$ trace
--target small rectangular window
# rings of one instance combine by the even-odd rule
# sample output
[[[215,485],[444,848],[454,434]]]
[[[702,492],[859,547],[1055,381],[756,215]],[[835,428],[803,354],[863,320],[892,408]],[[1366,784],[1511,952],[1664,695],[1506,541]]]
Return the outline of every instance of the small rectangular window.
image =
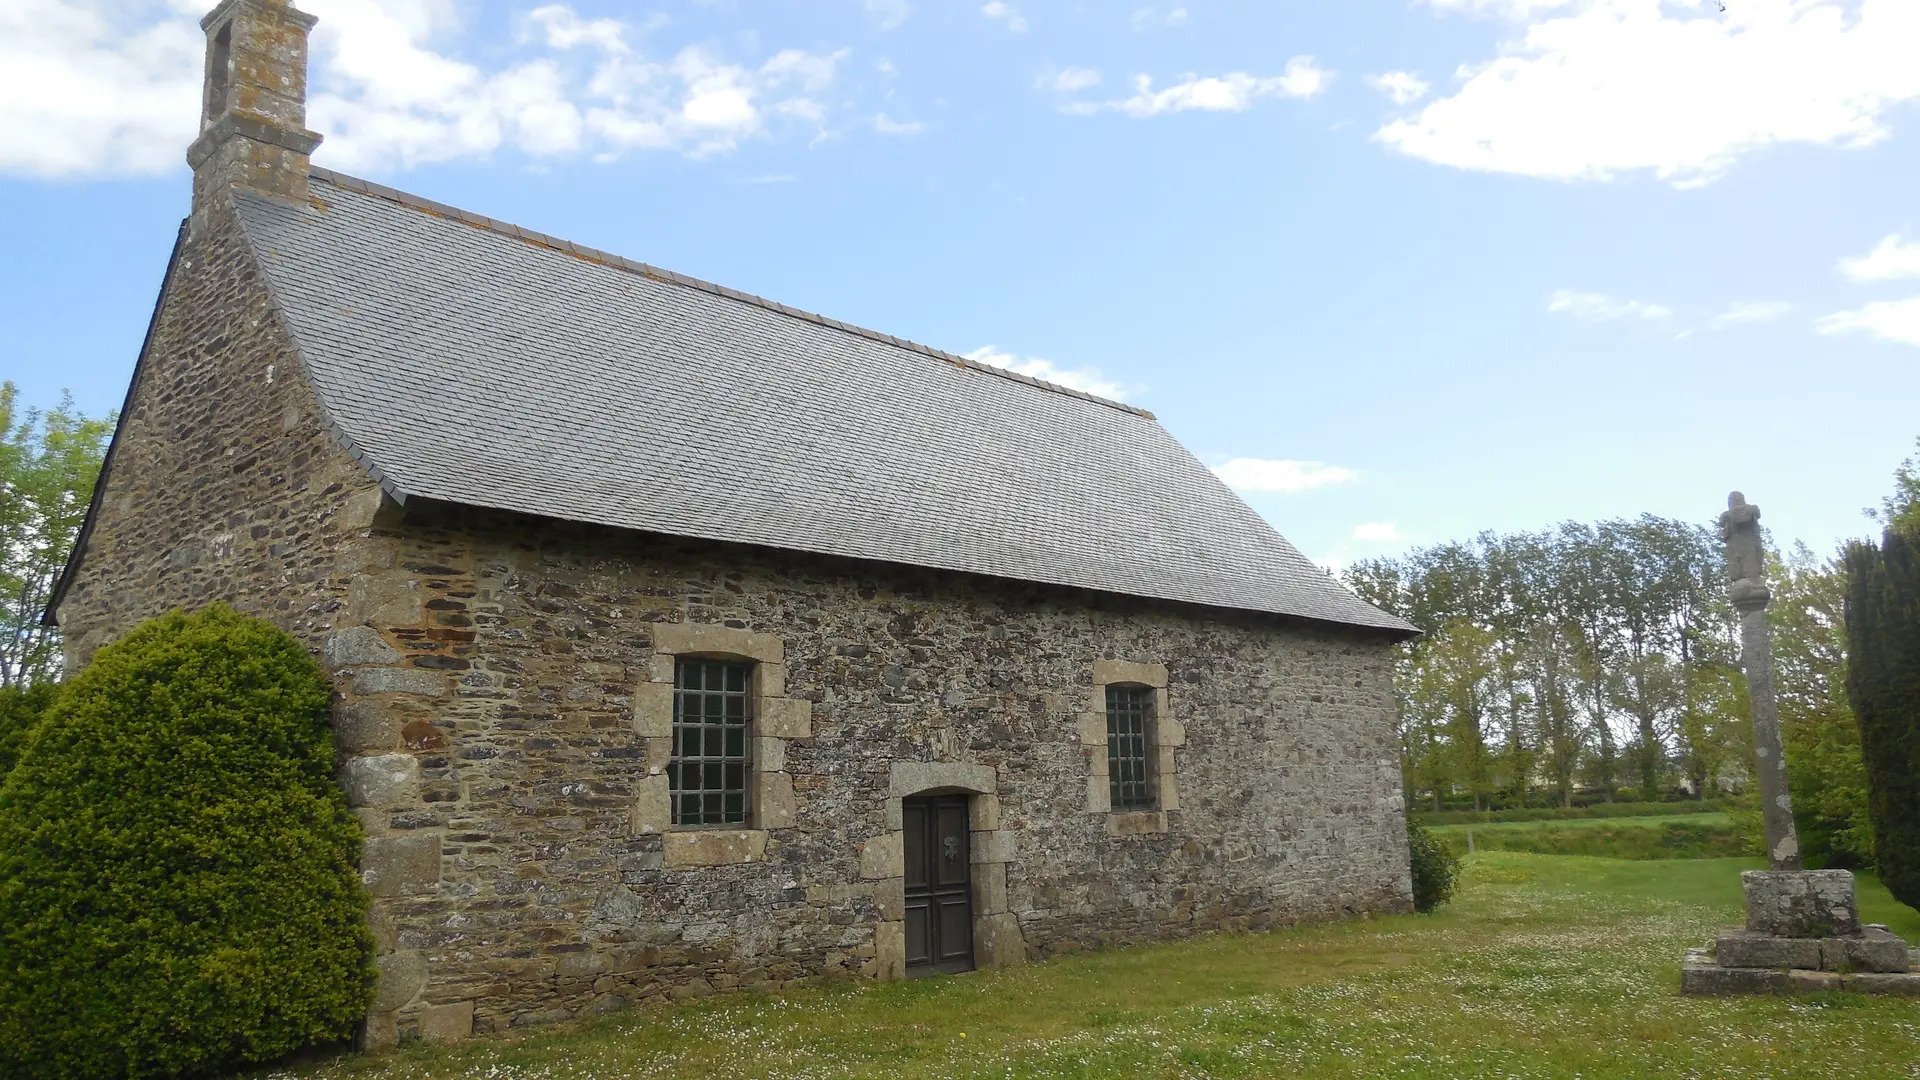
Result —
[[[1107,732],[1111,807],[1115,812],[1152,809],[1155,803],[1148,753],[1149,740],[1148,736],[1154,691],[1147,687],[1109,685],[1107,689]]]
[[[749,817],[748,790],[751,777],[749,751],[752,664],[690,658],[677,660],[672,755],[668,768],[673,824],[687,826],[744,825]]]

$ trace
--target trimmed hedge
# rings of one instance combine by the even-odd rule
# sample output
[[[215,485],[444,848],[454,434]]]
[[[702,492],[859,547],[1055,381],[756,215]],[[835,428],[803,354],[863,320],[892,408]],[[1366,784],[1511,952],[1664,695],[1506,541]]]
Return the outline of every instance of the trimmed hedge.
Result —
[[[1666,816],[1719,812],[1728,809],[1725,800],[1706,801],[1608,803],[1571,807],[1542,807],[1494,811],[1449,811],[1425,812],[1415,815],[1416,819],[1427,826],[1513,822]]]
[[[1420,912],[1431,912],[1450,898],[1458,881],[1459,859],[1445,844],[1417,822],[1409,819],[1407,829],[1410,854],[1413,898],[1415,909]]]
[[[1455,854],[1466,853],[1470,830],[1475,851],[1510,851],[1554,855],[1574,855],[1635,860],[1732,858],[1748,854],[1749,845],[1731,824],[1698,824],[1690,822],[1669,822],[1656,825],[1621,824],[1584,827],[1555,827],[1549,824],[1538,828],[1473,830],[1455,826],[1435,835]]]
[[[190,1077],[225,1071],[348,1038],[371,1000],[373,944],[356,867],[361,834],[333,777],[328,682],[298,642],[267,624],[218,606],[194,615],[172,614],[149,622],[108,648],[68,683],[0,792],[0,1054],[14,1078]]]
[[[0,784],[4,782],[25,749],[29,736],[53,701],[56,691],[54,684],[36,683],[21,687],[0,688]]]

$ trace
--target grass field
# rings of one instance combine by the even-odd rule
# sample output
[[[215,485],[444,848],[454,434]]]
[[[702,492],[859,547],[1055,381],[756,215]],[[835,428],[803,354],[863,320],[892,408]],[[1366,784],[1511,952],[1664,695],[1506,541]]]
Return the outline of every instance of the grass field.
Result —
[[[1462,894],[1439,915],[1398,917],[1074,956],[1031,967],[898,984],[845,983],[773,997],[743,996],[631,1012],[584,1027],[327,1061],[273,1074],[299,1078],[573,1080],[651,1077],[805,1078],[1386,1077],[1920,1077],[1920,1001],[1850,997],[1690,999],[1677,996],[1679,957],[1740,916],[1738,871],[1758,864],[1742,860],[1642,862],[1485,852],[1467,860]],[[1863,916],[1920,941],[1920,914],[1896,904],[1876,882],[1861,879]]]

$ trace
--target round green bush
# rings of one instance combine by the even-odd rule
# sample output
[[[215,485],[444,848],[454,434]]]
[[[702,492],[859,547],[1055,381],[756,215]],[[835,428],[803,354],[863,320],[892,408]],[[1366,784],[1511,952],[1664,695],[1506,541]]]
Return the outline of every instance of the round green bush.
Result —
[[[35,683],[30,685],[0,688],[0,783],[4,781],[24,750],[29,737],[54,699],[56,687],[48,683]]]
[[[373,942],[365,921],[367,899],[356,872],[361,834],[333,777],[326,679],[297,641],[270,625],[216,606],[194,615],[170,614],[137,628],[69,681],[0,791],[0,1056],[9,1077],[66,1078],[193,1076],[228,1070],[349,1037],[371,997]]]
[[[1459,865],[1458,859],[1450,849],[1418,822],[1409,819],[1407,825],[1414,905],[1418,912],[1431,912],[1451,897],[1457,880]]]

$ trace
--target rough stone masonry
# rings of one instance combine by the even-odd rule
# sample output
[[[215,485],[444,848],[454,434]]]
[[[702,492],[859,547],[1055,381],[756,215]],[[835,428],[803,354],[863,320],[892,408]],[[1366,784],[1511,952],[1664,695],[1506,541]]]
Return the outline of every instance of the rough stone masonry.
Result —
[[[1390,659],[1407,629],[1308,572],[1299,587],[1349,615],[1307,617],[1103,589],[588,522],[404,491],[410,460],[387,453],[335,384],[316,378],[315,329],[288,316],[286,279],[262,271],[272,254],[240,212],[266,198],[311,232],[343,212],[344,180],[308,186],[303,107],[305,18],[279,0],[229,0],[209,16],[209,84],[190,227],[183,227],[92,510],[53,607],[75,665],[147,617],[220,600],[278,623],[308,644],[333,678],[341,782],[367,833],[362,874],[372,898],[381,974],[367,1040],[440,1039],[616,1009],[632,1002],[837,976],[909,975],[910,887],[902,800],[933,793],[966,796],[971,950],[980,966],[1016,964],[1077,949],[1410,909],[1410,889]],[[738,662],[751,668],[750,819],[734,828],[676,826],[666,769],[674,754],[676,665],[684,658]],[[1035,409],[1056,441],[1126,425],[1110,456],[1162,436],[1143,416],[832,323],[830,329],[915,378],[962,381],[977,425],[1026,423],[992,410]],[[1201,515],[1219,543],[1284,544],[1169,440],[1164,458],[1139,465],[1171,510],[1161,529]],[[1111,805],[1108,687],[1144,695],[1151,806]],[[603,257],[411,200],[420,228],[467,228],[597,274],[614,274]],[[727,295],[729,318],[812,332],[826,324]],[[849,460],[829,477],[888,499],[886,462]],[[1156,589],[1153,561],[1126,563],[1124,520],[1097,555]],[[492,448],[471,426],[439,421],[435,437],[480,461]],[[379,374],[411,367],[439,345],[414,340],[372,360]],[[374,301],[338,294],[325,306],[351,330],[378,314]],[[632,490],[663,495],[657,461],[630,460]],[[1070,469],[1037,481],[1068,499],[1088,482]],[[1255,571],[1227,564],[1196,580],[1209,589]],[[406,415],[431,428],[438,402],[421,397]],[[348,290],[364,268],[342,264],[327,279]],[[1019,538],[984,534],[969,542],[997,551]],[[433,325],[433,311],[408,311],[406,326]],[[589,488],[600,479],[576,468],[565,482]]]

